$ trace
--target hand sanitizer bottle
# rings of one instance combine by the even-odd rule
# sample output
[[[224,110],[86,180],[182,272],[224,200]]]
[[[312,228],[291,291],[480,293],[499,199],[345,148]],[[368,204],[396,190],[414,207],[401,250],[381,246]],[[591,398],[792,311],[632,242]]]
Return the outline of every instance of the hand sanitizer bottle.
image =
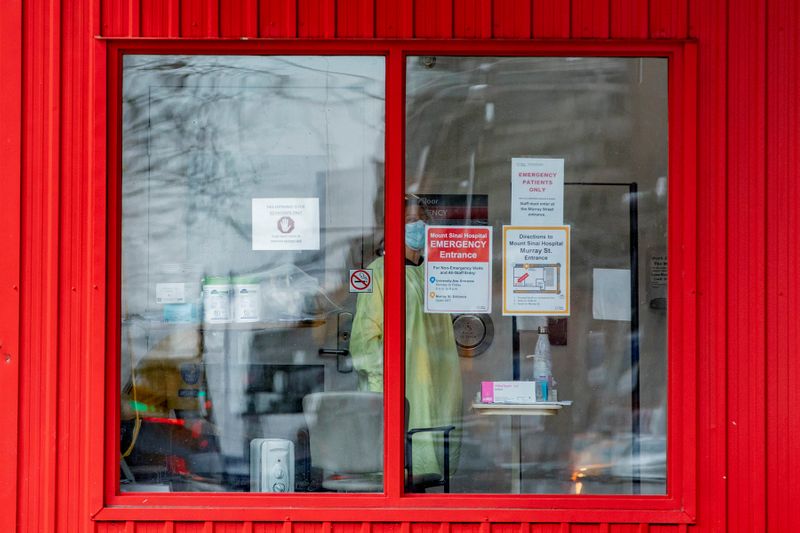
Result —
[[[534,361],[533,368],[533,379],[535,383],[536,401],[546,402],[550,400],[549,390],[552,382],[552,367],[551,352],[547,327],[539,327],[538,331],[539,335],[533,356]]]

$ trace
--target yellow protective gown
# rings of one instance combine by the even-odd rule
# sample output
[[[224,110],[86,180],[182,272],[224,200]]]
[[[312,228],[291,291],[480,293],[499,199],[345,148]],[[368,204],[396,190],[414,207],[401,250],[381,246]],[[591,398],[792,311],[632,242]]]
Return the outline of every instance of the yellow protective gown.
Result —
[[[452,433],[450,446],[451,472],[456,469],[460,451],[460,430],[462,395],[462,385],[459,362],[450,314],[429,314],[424,312],[424,263],[418,266],[405,266],[406,290],[406,396],[409,402],[409,429],[415,428],[455,425],[457,429]],[[384,290],[384,259],[380,257],[367,266],[373,271],[373,293],[359,293],[351,335],[350,348],[354,366],[359,374],[360,389],[376,392],[383,392],[383,338]],[[413,441],[413,468],[415,474],[443,472],[442,434],[437,432],[416,434]]]

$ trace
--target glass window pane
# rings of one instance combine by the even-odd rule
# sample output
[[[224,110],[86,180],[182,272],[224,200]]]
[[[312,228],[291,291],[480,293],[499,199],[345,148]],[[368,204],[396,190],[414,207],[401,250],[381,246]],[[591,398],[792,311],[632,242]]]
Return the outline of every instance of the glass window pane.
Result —
[[[666,488],[667,330],[666,293],[667,197],[667,59],[651,58],[495,58],[489,57],[409,57],[407,64],[406,202],[407,311],[406,388],[409,428],[455,426],[449,442],[451,491],[460,493],[665,494]],[[412,453],[414,474],[444,475],[443,431],[415,434]]]
[[[383,491],[382,394],[360,391],[350,352],[350,331],[360,290],[381,291],[368,272],[357,272],[383,255],[384,61],[379,57],[131,56],[124,57],[122,146],[121,491]],[[366,338],[372,359],[382,360],[382,335]],[[382,301],[374,300],[376,317],[382,317]]]

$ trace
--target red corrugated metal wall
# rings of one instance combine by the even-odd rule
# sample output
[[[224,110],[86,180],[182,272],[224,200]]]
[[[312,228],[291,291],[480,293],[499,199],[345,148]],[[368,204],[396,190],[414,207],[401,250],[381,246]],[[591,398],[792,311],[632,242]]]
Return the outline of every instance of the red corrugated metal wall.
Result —
[[[93,421],[85,392],[103,369],[87,365],[88,344],[100,341],[85,334],[93,305],[102,301],[103,274],[86,268],[104,229],[86,225],[83,214],[102,205],[104,146],[93,139],[94,112],[105,97],[104,78],[90,78],[103,59],[104,41],[94,37],[244,38],[350,38],[695,39],[699,42],[698,131],[699,332],[698,361],[698,516],[696,531],[795,531],[798,520],[794,512],[800,489],[800,408],[800,291],[798,279],[800,132],[800,8],[795,0],[282,0],[30,0],[8,1],[4,22],[3,72],[10,87],[0,100],[4,209],[12,235],[2,238],[15,256],[14,233],[21,244],[19,289],[15,262],[2,263],[2,397],[5,405],[2,480],[4,501],[0,524],[3,531],[111,532],[428,533],[645,532],[685,531],[686,527],[650,524],[536,524],[535,512],[527,524],[416,523],[414,517],[399,523],[91,522],[101,447],[85,438]],[[9,457],[7,452],[15,436],[19,452]],[[13,209],[21,185],[21,210]]]

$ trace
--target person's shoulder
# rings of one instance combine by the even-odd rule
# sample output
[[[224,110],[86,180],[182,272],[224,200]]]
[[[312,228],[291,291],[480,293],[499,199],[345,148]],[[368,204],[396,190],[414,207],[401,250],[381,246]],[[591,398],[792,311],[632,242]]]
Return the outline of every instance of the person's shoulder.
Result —
[[[365,268],[370,269],[371,269],[375,271],[381,271],[381,273],[384,269],[384,258],[385,257],[381,256],[374,260]]]

